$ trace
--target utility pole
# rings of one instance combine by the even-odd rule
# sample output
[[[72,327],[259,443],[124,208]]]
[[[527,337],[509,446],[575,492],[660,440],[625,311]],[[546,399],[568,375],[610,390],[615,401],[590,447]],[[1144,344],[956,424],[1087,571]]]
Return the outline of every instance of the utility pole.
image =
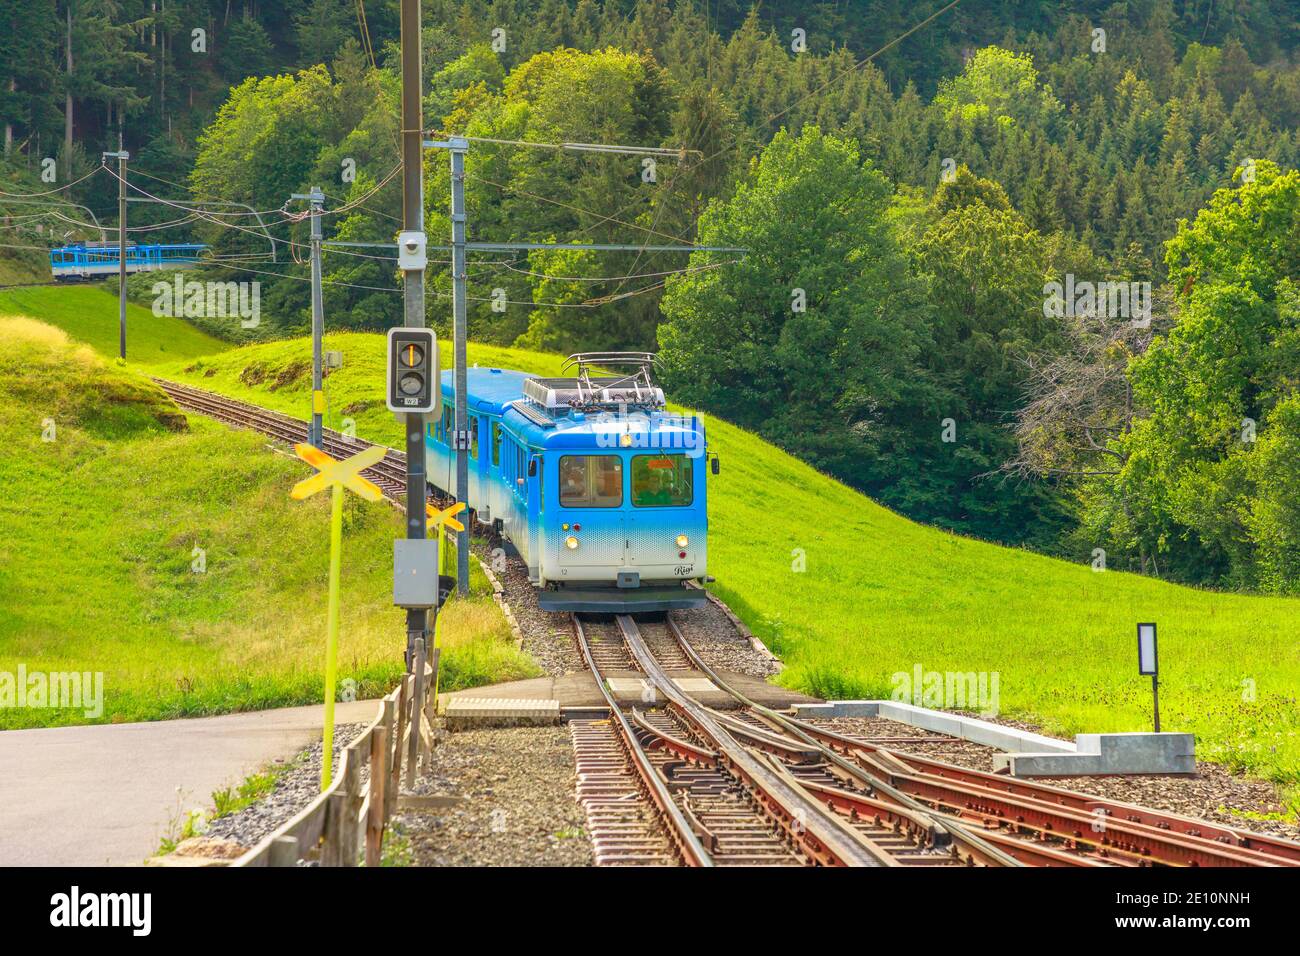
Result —
[[[464,192],[464,164],[468,142],[465,138],[451,137],[448,142],[450,155],[453,295],[453,339],[455,406],[455,425],[457,437],[456,468],[456,500],[468,504],[469,452],[471,444],[467,411],[467,299],[466,233],[467,228]],[[461,597],[469,594],[469,531],[457,534],[457,592]]]
[[[126,356],[126,280],[127,228],[126,165],[130,154],[122,149],[122,133],[119,128],[119,150],[115,152],[103,152],[101,162],[114,157],[118,160],[119,200],[119,357],[125,361]]]
[[[323,357],[322,236],[321,214],[323,210],[324,194],[318,187],[314,187],[309,194],[292,194],[293,199],[309,200],[310,205],[311,227],[311,288],[313,367],[312,414],[308,440],[310,444],[319,449],[323,438],[323,413],[325,408],[322,365]]]
[[[404,326],[425,327],[424,294],[423,147],[421,43],[421,0],[401,0],[400,15],[401,70],[402,84],[403,241],[416,241],[419,246],[418,262],[403,266]],[[423,414],[407,413],[405,417],[406,447],[407,539],[426,538],[426,452]],[[420,607],[407,607],[407,668],[415,668],[417,641],[428,650],[428,609]],[[440,382],[434,381],[431,388],[441,389]],[[434,614],[436,620],[437,602],[435,593]]]

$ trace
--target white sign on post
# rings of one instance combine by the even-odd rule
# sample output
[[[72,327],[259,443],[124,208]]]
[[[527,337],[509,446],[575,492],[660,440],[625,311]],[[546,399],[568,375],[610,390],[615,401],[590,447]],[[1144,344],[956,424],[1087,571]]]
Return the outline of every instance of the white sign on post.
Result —
[[[1139,623],[1138,631],[1139,674],[1144,675],[1156,675],[1158,670],[1156,625],[1152,623]]]

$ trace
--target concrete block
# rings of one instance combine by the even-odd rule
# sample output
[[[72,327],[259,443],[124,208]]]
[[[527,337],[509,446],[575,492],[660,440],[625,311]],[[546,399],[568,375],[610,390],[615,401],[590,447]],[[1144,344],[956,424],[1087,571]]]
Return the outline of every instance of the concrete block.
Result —
[[[556,724],[560,723],[560,706],[557,700],[490,698],[454,696],[446,703],[445,712],[447,726],[454,730],[482,727],[530,726]]]
[[[951,714],[896,701],[879,701],[880,715],[932,731],[946,734],[1006,751],[1044,753],[1075,753],[1076,746],[1069,742],[963,715]]]
[[[794,717],[800,719],[832,718],[836,716],[834,703],[814,703],[812,704],[797,704],[793,706],[792,711]]]
[[[1103,773],[1195,773],[1194,736],[1189,733],[1137,733],[1078,734],[1075,738],[1080,753],[1094,753],[1100,756]]]
[[[1195,774],[1194,736],[1186,733],[1112,733],[1108,734],[1081,734],[1076,736],[1077,752],[1073,754],[1028,753],[994,754],[993,759],[995,770],[1006,769],[1014,776],[1071,776],[1121,774]]]
[[[793,708],[795,717],[802,718],[879,717],[879,702],[864,700],[849,700],[847,701],[832,701],[824,703],[806,704],[795,704]]]
[[[1091,754],[1059,753],[997,753],[992,755],[994,773],[1006,770],[1013,776],[1022,777],[1055,776],[1085,776],[1099,773],[1101,764],[1099,755]]]

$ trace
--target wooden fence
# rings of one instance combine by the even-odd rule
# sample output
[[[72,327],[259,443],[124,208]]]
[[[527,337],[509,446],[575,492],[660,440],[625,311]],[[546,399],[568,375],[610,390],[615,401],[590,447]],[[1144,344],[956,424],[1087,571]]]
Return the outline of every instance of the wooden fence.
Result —
[[[384,832],[393,813],[407,802],[400,792],[404,781],[407,791],[413,787],[418,766],[423,761],[426,771],[432,758],[437,672],[439,652],[435,647],[431,661],[427,660],[424,640],[416,640],[414,667],[382,702],[375,720],[342,751],[341,762],[330,786],[301,811],[230,865],[238,867],[294,866],[305,860],[324,866],[379,866]],[[369,779],[363,791],[362,767],[369,764]]]

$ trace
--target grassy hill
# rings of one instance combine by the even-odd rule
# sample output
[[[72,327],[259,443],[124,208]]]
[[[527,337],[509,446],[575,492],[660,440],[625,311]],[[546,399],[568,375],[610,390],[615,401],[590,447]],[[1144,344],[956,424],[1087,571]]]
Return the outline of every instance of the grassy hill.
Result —
[[[287,492],[307,469],[289,456],[267,453],[266,438],[196,417],[187,420],[151,381],[70,340],[64,331],[23,318],[0,319],[0,487],[0,672],[102,671],[106,721],[149,719],[312,702],[320,700],[328,565],[328,499],[292,502]],[[386,692],[400,675],[404,628],[402,612],[391,605],[391,540],[402,533],[400,514],[386,504],[367,504],[350,497],[347,502],[339,675],[364,696]],[[536,670],[517,650],[477,573],[478,596],[450,606],[444,621],[444,688],[529,675]],[[0,728],[86,722],[83,711],[0,707]],[[93,329],[93,317],[76,315],[76,301],[97,290],[73,289],[60,318]]]
[[[1200,591],[967,539],[911,522],[724,421],[708,420],[710,448],[721,456],[723,473],[712,481],[710,499],[710,570],[718,579],[715,590],[787,663],[781,682],[817,694],[840,698],[891,696],[895,674],[925,671],[997,674],[1001,713],[1034,721],[1055,732],[1142,730],[1150,727],[1150,681],[1136,675],[1135,624],[1152,619],[1160,624],[1162,726],[1197,733],[1200,755],[1294,786],[1300,782],[1300,640],[1300,600]],[[304,417],[309,405],[308,342],[285,340],[161,367],[158,372]],[[382,404],[383,339],[375,334],[327,335],[327,347],[343,351],[344,367],[328,379],[331,426],[350,416],[362,436],[400,446],[400,429]],[[470,344],[470,362],[556,375],[559,357]]]
[[[88,344],[104,356],[117,357],[119,345],[119,318],[116,284],[110,289],[104,285],[43,286],[26,289],[0,290],[0,315],[25,315],[62,329],[75,340]],[[230,345],[197,329],[183,319],[154,315],[150,309],[127,301],[127,357],[130,362],[145,365],[210,354],[227,349]]]

